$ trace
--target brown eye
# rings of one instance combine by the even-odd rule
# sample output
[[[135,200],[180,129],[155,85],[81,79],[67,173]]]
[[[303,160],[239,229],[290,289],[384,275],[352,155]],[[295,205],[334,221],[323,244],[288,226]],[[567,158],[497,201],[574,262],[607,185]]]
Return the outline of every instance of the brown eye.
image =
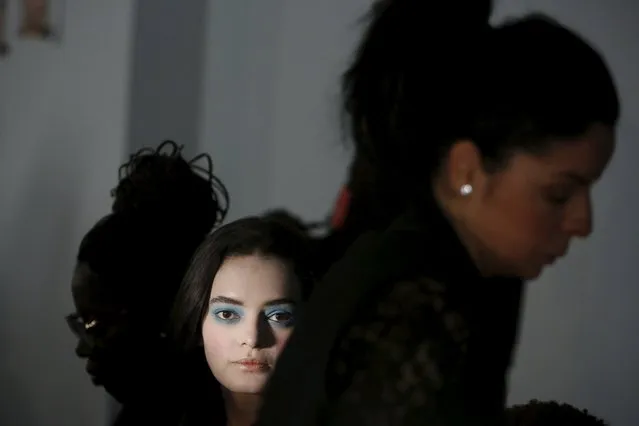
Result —
[[[225,322],[235,322],[239,320],[241,316],[237,313],[230,310],[220,310],[215,312],[214,311],[214,316],[219,320]]]
[[[280,322],[284,322],[288,321],[292,318],[292,314],[287,312],[280,312],[272,315],[271,318],[275,321]]]
[[[286,328],[291,327],[294,323],[295,319],[295,315],[291,310],[285,309],[278,309],[278,310],[267,312],[266,315],[267,318],[270,323],[277,326]]]

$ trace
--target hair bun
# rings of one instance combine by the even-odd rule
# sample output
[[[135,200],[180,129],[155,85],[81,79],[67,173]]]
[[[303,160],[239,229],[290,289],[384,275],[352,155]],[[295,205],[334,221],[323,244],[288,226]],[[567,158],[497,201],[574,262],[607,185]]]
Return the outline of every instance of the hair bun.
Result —
[[[120,168],[120,182],[113,192],[114,198],[113,210],[117,212],[126,211],[175,208],[175,202],[183,196],[184,188],[192,185],[194,175],[190,166],[180,154],[180,148],[174,142],[166,141],[155,150],[147,149],[142,149],[132,156],[130,160]],[[168,145],[172,150],[164,150]]]
[[[120,168],[120,181],[112,193],[114,197],[112,212],[119,213],[139,213],[145,216],[147,220],[158,219],[158,220],[171,219],[200,222],[206,221],[206,232],[216,223],[223,220],[228,209],[228,194],[222,182],[213,174],[211,158],[207,154],[202,154],[189,161],[185,160],[181,154],[181,148],[174,141],[165,141],[156,148],[145,148],[132,155],[129,161]],[[206,165],[200,166],[196,164],[200,160],[206,160]]]

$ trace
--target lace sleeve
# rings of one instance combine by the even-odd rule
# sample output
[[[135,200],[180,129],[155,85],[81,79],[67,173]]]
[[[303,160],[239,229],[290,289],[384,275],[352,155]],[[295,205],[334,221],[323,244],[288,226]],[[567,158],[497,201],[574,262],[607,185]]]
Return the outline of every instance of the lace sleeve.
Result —
[[[336,426],[346,425],[389,426],[427,425],[432,426],[460,424],[451,417],[451,413],[459,413],[459,398],[453,396],[458,392],[466,351],[468,332],[464,316],[460,310],[452,307],[445,287],[429,278],[396,283],[390,290],[357,316],[355,321],[337,342],[328,365],[327,378],[329,405],[325,425]]]

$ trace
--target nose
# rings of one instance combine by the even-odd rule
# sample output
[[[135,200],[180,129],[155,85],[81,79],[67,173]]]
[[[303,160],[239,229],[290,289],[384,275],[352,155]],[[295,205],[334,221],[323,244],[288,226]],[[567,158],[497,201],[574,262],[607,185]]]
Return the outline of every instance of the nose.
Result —
[[[250,348],[255,348],[258,338],[257,328],[254,324],[246,327],[242,332],[241,340],[241,344]]]
[[[262,313],[253,321],[245,321],[245,325],[241,332],[241,344],[252,349],[257,348],[264,348],[272,346],[275,342],[275,339],[267,318]]]
[[[564,228],[569,235],[583,238],[587,238],[593,232],[592,209],[590,191],[587,191],[583,196],[576,199],[566,219]]]

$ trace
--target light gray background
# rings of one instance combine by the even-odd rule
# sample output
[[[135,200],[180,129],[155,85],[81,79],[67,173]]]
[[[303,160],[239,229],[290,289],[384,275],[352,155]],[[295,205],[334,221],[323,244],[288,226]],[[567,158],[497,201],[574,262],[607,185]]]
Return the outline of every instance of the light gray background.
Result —
[[[109,191],[116,183],[116,167],[133,150],[171,137],[187,145],[187,153],[205,150],[213,155],[217,171],[232,193],[231,219],[283,205],[312,220],[326,214],[343,179],[348,155],[339,142],[337,81],[359,33],[356,20],[371,2],[367,0],[191,0],[187,3],[164,0],[66,0],[64,37],[60,44],[17,40],[17,0],[9,0],[11,55],[0,62],[0,426],[103,426],[109,408],[103,391],[92,387],[73,353],[74,341],[62,317],[72,309],[68,282],[81,235],[110,207]],[[623,97],[624,115],[619,133],[619,147],[610,170],[595,191],[596,232],[588,242],[576,244],[568,258],[529,287],[520,347],[511,384],[511,402],[553,398],[582,406],[620,426],[638,426],[639,412],[633,404],[639,393],[639,344],[636,333],[639,316],[634,307],[639,295],[637,178],[639,99],[639,4],[630,0],[500,0],[495,19],[529,10],[546,10],[584,34],[603,50],[616,76]]]

